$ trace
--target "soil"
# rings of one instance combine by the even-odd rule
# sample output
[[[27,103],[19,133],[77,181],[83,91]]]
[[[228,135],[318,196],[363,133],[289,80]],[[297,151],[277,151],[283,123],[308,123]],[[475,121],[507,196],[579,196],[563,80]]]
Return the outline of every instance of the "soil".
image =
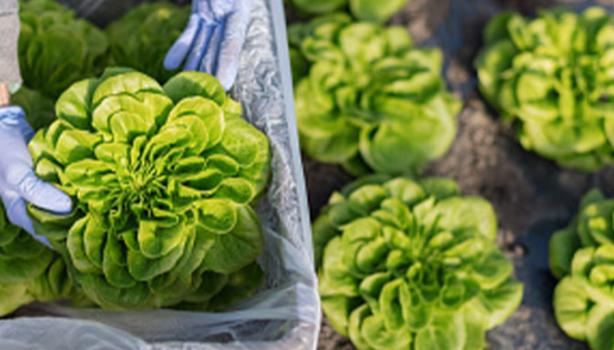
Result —
[[[456,140],[448,154],[428,168],[425,175],[450,177],[457,181],[465,194],[482,196],[492,202],[499,217],[499,245],[514,262],[516,277],[526,285],[522,306],[506,323],[490,331],[488,337],[489,349],[588,349],[584,344],[571,340],[560,331],[554,319],[551,304],[552,292],[556,282],[548,270],[548,241],[553,232],[567,225],[574,214],[581,196],[592,187],[599,187],[608,195],[614,194],[614,168],[607,168],[593,175],[561,169],[555,164],[521,148],[509,126],[498,120],[498,115],[484,102],[477,89],[473,61],[481,45],[481,33],[488,19],[501,11],[516,10],[530,16],[541,8],[556,6],[581,8],[587,5],[586,1],[564,0],[528,0],[522,1],[500,0],[413,0],[392,19],[391,23],[407,27],[415,41],[423,45],[441,47],[447,58],[445,74],[451,89],[466,101],[465,106],[458,118],[459,128]],[[312,216],[315,218],[331,194],[353,179],[339,167],[319,163],[305,157],[304,162]],[[354,348],[348,340],[340,336],[324,321],[320,338],[319,350],[348,350]],[[614,7],[614,0],[590,2]]]

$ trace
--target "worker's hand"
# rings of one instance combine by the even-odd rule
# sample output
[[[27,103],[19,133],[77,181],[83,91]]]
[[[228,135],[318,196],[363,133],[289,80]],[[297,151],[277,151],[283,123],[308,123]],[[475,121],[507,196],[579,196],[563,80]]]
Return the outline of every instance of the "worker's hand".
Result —
[[[24,111],[19,107],[10,106],[8,107],[0,107],[0,197],[4,205],[9,220],[14,224],[24,229],[41,242],[49,246],[49,242],[43,237],[37,235],[34,231],[32,223],[26,211],[26,201],[40,208],[61,214],[70,213],[72,205],[70,198],[62,192],[51,185],[44,182],[35,175],[32,169],[32,160],[27,145],[34,133],[26,121]]]
[[[244,43],[253,0],[193,0],[191,17],[187,26],[183,33],[168,52],[164,64],[167,69],[174,70],[185,62],[184,70],[201,71],[206,72],[215,76],[219,79],[226,90],[230,89],[234,83],[238,70],[240,53]]]

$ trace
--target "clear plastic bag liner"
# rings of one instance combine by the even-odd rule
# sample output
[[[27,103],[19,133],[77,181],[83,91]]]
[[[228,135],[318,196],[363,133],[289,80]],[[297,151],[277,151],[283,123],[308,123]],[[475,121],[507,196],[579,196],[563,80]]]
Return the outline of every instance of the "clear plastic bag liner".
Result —
[[[59,318],[39,317],[41,318],[20,318],[9,321],[5,321],[0,324],[0,349],[22,350],[75,349],[100,350],[138,350],[151,348],[145,342],[123,331],[92,322],[72,320]]]
[[[163,310],[136,312],[116,312],[93,309],[77,309],[54,304],[37,304],[20,313],[47,316],[38,318],[17,318],[0,322],[0,349],[154,349],[159,350],[182,349],[198,350],[235,349],[315,349],[320,322],[320,306],[317,291],[317,281],[313,265],[310,225],[295,122],[285,23],[282,0],[254,0],[255,4],[244,50],[238,80],[232,94],[243,104],[245,117],[269,136],[272,154],[272,176],[270,186],[258,205],[258,212],[265,231],[265,248],[259,262],[267,274],[267,287],[226,313],[209,313]]]

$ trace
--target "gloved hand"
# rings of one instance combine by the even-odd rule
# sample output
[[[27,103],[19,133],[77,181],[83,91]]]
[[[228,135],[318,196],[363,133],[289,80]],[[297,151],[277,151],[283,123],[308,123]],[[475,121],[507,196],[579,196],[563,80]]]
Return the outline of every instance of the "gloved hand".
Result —
[[[239,66],[239,56],[244,43],[251,9],[253,4],[253,0],[193,0],[192,7],[192,14],[185,30],[168,52],[164,62],[165,68],[171,70],[177,69],[185,60],[185,70],[206,72],[217,77],[227,91],[231,88],[236,78]]]
[[[49,242],[44,237],[36,235],[31,221],[26,211],[26,200],[39,208],[62,214],[69,213],[72,209],[71,199],[61,191],[37,178],[32,169],[33,163],[28,149],[27,144],[34,134],[33,130],[27,123],[23,109],[11,106],[12,107],[0,107],[0,196],[6,210],[8,218],[12,223],[24,229],[41,242],[49,246]]]

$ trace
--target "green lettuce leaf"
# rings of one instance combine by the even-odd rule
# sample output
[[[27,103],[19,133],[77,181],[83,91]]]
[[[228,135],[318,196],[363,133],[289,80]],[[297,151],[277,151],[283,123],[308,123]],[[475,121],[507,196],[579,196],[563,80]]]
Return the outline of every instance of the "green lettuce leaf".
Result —
[[[614,339],[611,331],[614,318],[614,295],[611,287],[614,280],[614,231],[612,222],[614,218],[614,200],[606,198],[597,190],[592,190],[585,195],[578,214],[567,227],[557,232],[552,236],[550,244],[550,263],[552,272],[560,281],[555,289],[553,302],[556,319],[559,325],[567,335],[575,339],[588,342],[592,349],[611,349]]]
[[[49,126],[55,119],[54,106],[53,100],[34,90],[31,90],[25,87],[21,87],[11,98],[11,103],[15,105],[20,106],[24,109],[27,121],[34,130]]]
[[[341,334],[349,337],[359,350],[380,349],[384,350],[485,349],[485,332],[502,323],[519,307],[524,287],[512,276],[513,267],[496,246],[496,216],[490,204],[481,198],[461,196],[455,184],[449,180],[440,179],[412,180],[408,178],[387,178],[379,176],[360,179],[332,197],[313,227],[323,309],[332,326]]]
[[[351,174],[360,175],[372,170],[378,173],[397,175],[420,172],[430,161],[437,159],[447,152],[456,134],[456,114],[460,111],[461,103],[447,92],[441,74],[443,59],[439,50],[415,48],[405,29],[398,27],[386,28],[366,22],[353,22],[345,15],[335,14],[326,17],[318,18],[309,23],[296,25],[290,29],[290,41],[295,51],[294,70],[304,71],[304,60],[309,64],[308,73],[301,73],[296,77],[296,109],[302,150],[311,157],[322,162],[342,164]]]
[[[106,30],[109,38],[113,64],[132,68],[148,75],[163,83],[176,74],[178,71],[169,71],[164,68],[163,61],[167,52],[182,32],[188,20],[190,13],[190,7],[180,7],[164,1],[152,3],[146,3],[139,5],[111,24]]]
[[[11,224],[8,220],[4,207],[0,202],[0,317],[11,313],[20,307],[33,301],[52,301],[77,299],[80,295],[71,279],[60,255],[52,251],[37,241],[29,234],[20,228]]]
[[[326,14],[348,7],[353,16],[360,20],[379,22],[385,22],[407,4],[408,0],[378,0],[380,1],[367,0],[293,0],[293,4],[302,11],[312,14]]]
[[[475,61],[481,92],[500,112],[503,118],[513,124],[517,131],[517,136],[523,147],[556,162],[562,166],[585,171],[594,171],[606,165],[614,163],[614,124],[611,120],[613,101],[614,83],[611,78],[614,53],[612,34],[614,30],[612,19],[605,9],[593,7],[579,13],[559,9],[543,11],[535,18],[527,19],[516,13],[505,13],[491,20],[484,33],[486,45]]]
[[[21,31],[19,41],[19,58],[22,77],[27,88],[39,91],[47,97],[54,99],[73,83],[79,80],[97,75],[101,70],[107,59],[108,42],[104,33],[88,22],[77,18],[74,12],[53,0],[21,0],[20,5],[20,11]]]
[[[264,246],[260,223],[252,207],[254,201],[264,190],[270,174],[270,155],[268,139],[265,135],[240,117],[240,106],[228,97],[218,80],[204,73],[188,72],[176,74],[163,86],[147,75],[125,68],[110,68],[99,78],[75,83],[59,97],[56,107],[57,120],[36,134],[29,145],[37,174],[72,196],[75,204],[74,212],[68,215],[55,215],[32,206],[28,208],[36,231],[49,239],[56,250],[61,253],[68,268],[83,294],[96,305],[110,309],[143,309],[179,306],[184,303],[217,311],[252,294],[262,281],[262,272],[242,278],[241,272],[254,265]],[[40,290],[50,289],[49,283],[42,282]]]

